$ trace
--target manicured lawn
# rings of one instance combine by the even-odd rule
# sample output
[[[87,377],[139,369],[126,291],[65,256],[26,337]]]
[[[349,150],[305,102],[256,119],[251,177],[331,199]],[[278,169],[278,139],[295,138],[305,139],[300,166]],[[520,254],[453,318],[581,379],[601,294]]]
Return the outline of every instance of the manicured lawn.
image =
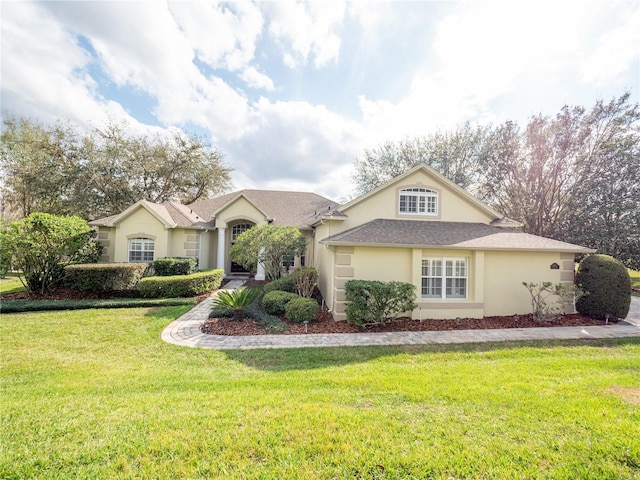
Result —
[[[0,294],[4,294],[17,292],[21,292],[25,290],[20,280],[17,276],[9,276],[0,279]]]
[[[189,307],[170,307],[31,313],[3,315],[0,320],[0,366],[1,370],[0,479],[94,479],[98,478],[351,479],[495,478],[628,479],[640,477],[640,340],[526,346],[500,345],[398,348],[349,348],[218,352],[163,344],[160,330]]]

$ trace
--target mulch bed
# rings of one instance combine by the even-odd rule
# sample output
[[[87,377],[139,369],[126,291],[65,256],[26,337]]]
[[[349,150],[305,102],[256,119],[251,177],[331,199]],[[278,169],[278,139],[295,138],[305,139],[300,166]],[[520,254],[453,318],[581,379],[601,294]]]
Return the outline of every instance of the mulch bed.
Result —
[[[350,333],[407,331],[432,331],[482,329],[522,328],[568,326],[595,326],[604,325],[604,321],[595,319],[577,314],[570,314],[542,323],[535,321],[532,315],[519,315],[516,323],[513,316],[486,317],[481,319],[464,318],[459,320],[413,320],[407,317],[395,319],[392,323],[365,328],[355,326],[343,321],[335,322],[328,311],[324,308],[316,321],[305,326],[301,324],[292,323],[281,317],[279,318],[289,326],[288,330],[278,333],[282,335],[301,334]],[[252,319],[247,318],[239,323],[230,318],[210,318],[200,327],[203,333],[215,335],[256,335],[275,334],[268,332]]]

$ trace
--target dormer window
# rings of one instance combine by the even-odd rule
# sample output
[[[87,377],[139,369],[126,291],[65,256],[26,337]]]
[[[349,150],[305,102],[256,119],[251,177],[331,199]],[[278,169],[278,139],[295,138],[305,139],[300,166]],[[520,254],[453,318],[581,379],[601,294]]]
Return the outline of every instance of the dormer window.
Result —
[[[399,212],[402,214],[429,215],[437,215],[438,211],[438,193],[432,190],[421,188],[406,188],[399,191]]]

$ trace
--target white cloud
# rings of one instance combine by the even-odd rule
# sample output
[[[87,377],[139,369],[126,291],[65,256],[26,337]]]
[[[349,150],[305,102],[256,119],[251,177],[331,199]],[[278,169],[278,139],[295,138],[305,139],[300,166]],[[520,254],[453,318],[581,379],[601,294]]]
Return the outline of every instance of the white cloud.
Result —
[[[267,91],[271,91],[275,90],[274,84],[272,80],[266,75],[258,71],[255,67],[249,66],[242,71],[239,76],[249,87],[257,89],[263,89]]]
[[[374,138],[394,138],[424,134],[437,129],[450,129],[467,120],[504,121],[506,111],[498,112],[492,107],[493,103],[506,98],[519,105],[528,104],[527,115],[538,110],[544,101],[554,97],[557,88],[578,77],[583,58],[588,57],[593,32],[611,29],[611,19],[606,16],[607,4],[600,2],[591,3],[557,2],[464,2],[457,5],[454,11],[440,20],[436,28],[436,37],[431,49],[416,58],[416,68],[410,86],[402,98],[395,102],[363,96],[359,99],[364,123]],[[584,70],[594,72],[611,63],[609,74],[601,73],[599,79],[628,70],[634,41],[639,31],[628,26],[639,22],[632,20],[603,39],[606,51],[610,53],[619,47],[618,55],[611,55],[606,61],[596,54]],[[563,90],[564,98],[571,98],[571,91]]]
[[[234,71],[242,70],[254,59],[256,43],[261,34],[264,22],[260,10],[253,4],[249,2],[219,3],[197,2],[170,2],[170,10],[174,18],[201,59],[206,63],[215,68],[224,68]]]
[[[1,94],[3,114],[26,116],[49,123],[63,117],[85,127],[92,123],[101,124],[111,118],[125,119],[133,124],[138,123],[126,113],[120,104],[96,96],[97,84],[86,70],[92,61],[90,55],[77,44],[75,37],[36,4],[21,2],[5,2],[2,7],[2,79]]]
[[[314,67],[322,67],[338,58],[342,41],[336,32],[342,23],[345,13],[345,2],[313,2],[305,3],[280,1],[263,3],[263,7],[267,13],[269,20],[269,33],[280,42],[285,50],[283,54],[283,59],[286,65],[293,68],[306,64],[312,55]]]
[[[360,125],[335,114],[322,105],[315,106],[305,102],[272,102],[262,97],[255,105],[252,120],[252,128],[236,141],[223,143],[223,147],[230,158],[235,158],[238,172],[245,172],[246,177],[269,188],[290,190],[295,189],[312,190],[336,198],[346,195],[351,188],[345,171],[350,171],[356,156],[360,154],[364,133]]]
[[[594,52],[586,58],[581,67],[581,80],[585,83],[600,85],[616,82],[622,74],[628,70],[632,62],[640,57],[640,6],[636,1],[623,6],[632,6],[636,9],[620,8],[620,16],[624,23],[614,30],[607,32],[599,38],[598,45]],[[640,78],[635,86],[640,89]]]

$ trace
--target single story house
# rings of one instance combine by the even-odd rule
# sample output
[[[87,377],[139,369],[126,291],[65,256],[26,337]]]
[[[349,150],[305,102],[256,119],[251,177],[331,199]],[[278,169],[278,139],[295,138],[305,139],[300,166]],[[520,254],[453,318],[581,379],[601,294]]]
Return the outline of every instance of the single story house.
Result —
[[[346,313],[345,283],[351,279],[409,282],[415,285],[419,306],[412,314],[414,318],[447,318],[523,314],[531,312],[530,295],[521,282],[573,282],[575,254],[594,252],[587,248],[517,231],[520,224],[500,214],[430,167],[422,164],[342,206],[315,193],[256,190],[243,190],[187,205],[172,202],[156,204],[142,200],[116,215],[89,222],[98,230],[98,237],[105,247],[102,262],[139,262],[167,256],[193,256],[199,259],[200,268],[222,268],[228,273],[242,273],[243,269],[229,260],[229,250],[239,234],[254,226],[266,223],[297,226],[308,241],[307,252],[290,262],[295,266],[314,266],[319,272],[319,286],[328,307],[336,320],[345,320]],[[256,278],[263,276],[259,265]]]

